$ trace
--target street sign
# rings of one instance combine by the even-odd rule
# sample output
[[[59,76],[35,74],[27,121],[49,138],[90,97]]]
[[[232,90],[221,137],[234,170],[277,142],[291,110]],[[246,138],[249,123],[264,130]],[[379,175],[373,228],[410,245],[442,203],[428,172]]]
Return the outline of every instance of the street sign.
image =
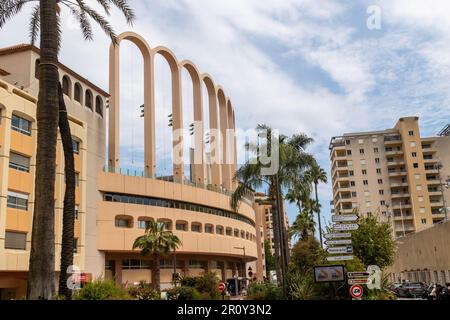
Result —
[[[366,277],[366,278],[370,276],[370,272],[365,271],[361,271],[359,272],[347,272],[347,277],[350,278]]]
[[[341,245],[352,244],[352,240],[350,239],[343,239],[339,240],[326,240],[325,243],[327,245]]]
[[[356,230],[360,227],[359,226],[358,224],[351,223],[349,224],[336,224],[333,226],[333,230],[338,231],[347,231]]]
[[[352,297],[352,298],[356,299],[360,299],[362,297],[363,293],[363,288],[359,285],[352,285],[350,289],[350,293]]]
[[[348,279],[348,284],[351,285],[365,285],[371,283],[371,282],[372,281],[367,278],[354,278],[352,279]]]
[[[330,261],[338,261],[353,260],[353,255],[346,255],[342,256],[331,256],[327,257],[327,260]]]
[[[338,238],[350,238],[351,236],[351,234],[349,233],[328,233],[330,234],[326,234],[323,236],[327,239]]]
[[[218,287],[219,291],[223,292],[224,291],[226,287],[225,283],[221,282],[223,283],[220,283]]]
[[[344,266],[342,265],[336,265],[334,266],[322,266],[314,267],[314,271],[315,281],[318,282],[340,282],[345,281],[344,272]]]
[[[347,245],[349,246],[333,247],[327,248],[327,252],[333,254],[338,254],[353,253],[353,249],[351,245]]]
[[[349,222],[356,221],[360,218],[355,214],[351,214],[349,215],[333,215],[332,217],[332,221],[335,222]]]

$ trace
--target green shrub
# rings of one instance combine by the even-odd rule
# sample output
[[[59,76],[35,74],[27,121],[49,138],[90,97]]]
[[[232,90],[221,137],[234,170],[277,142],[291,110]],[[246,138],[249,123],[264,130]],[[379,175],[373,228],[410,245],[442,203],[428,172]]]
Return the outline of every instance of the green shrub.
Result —
[[[319,294],[318,295],[318,290],[317,285],[314,281],[312,273],[308,272],[303,272],[295,271],[297,272],[292,272],[288,275],[287,282],[287,290],[289,298],[295,300],[308,300],[317,299]]]
[[[73,298],[76,300],[129,300],[130,296],[128,295],[127,290],[118,285],[114,281],[108,280],[103,280],[95,280],[86,284],[82,289],[77,292],[74,292]]]
[[[161,298],[161,294],[158,290],[154,289],[152,285],[145,282],[146,281],[142,281],[136,286],[134,286],[128,289],[128,292],[131,297],[138,300],[160,300]]]
[[[247,291],[247,295],[246,299],[249,300],[278,300],[282,298],[282,295],[281,288],[274,284],[270,283],[256,283],[256,282],[250,284]]]
[[[201,294],[199,299],[204,300],[214,300],[220,298],[220,293],[218,290],[219,279],[217,277],[215,273],[210,272],[198,277],[185,276],[180,280],[181,286],[189,287],[194,288]]]
[[[188,286],[181,286],[179,287],[175,287],[171,289],[167,290],[167,296],[168,300],[199,300],[201,299],[201,295],[195,288]]]

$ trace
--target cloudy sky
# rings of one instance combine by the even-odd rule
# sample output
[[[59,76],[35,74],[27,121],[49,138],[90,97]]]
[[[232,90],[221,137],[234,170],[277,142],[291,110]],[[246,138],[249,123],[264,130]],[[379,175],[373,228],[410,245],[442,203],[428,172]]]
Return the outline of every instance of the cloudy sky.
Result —
[[[126,25],[123,18],[115,10],[110,18],[117,32],[132,30],[144,36],[152,47],[163,45],[171,48],[179,60],[190,59],[204,72],[211,74],[217,83],[223,86],[233,102],[239,127],[243,129],[253,128],[257,123],[265,123],[287,134],[303,132],[314,138],[316,143],[309,150],[317,156],[322,166],[329,172],[328,145],[330,137],[357,130],[374,130],[392,127],[398,117],[414,115],[420,116],[422,135],[435,135],[448,121],[450,113],[450,20],[447,16],[450,11],[450,2],[446,0],[354,0],[350,1],[320,0],[129,0],[138,15],[133,28]],[[127,111],[122,120],[122,162],[135,167],[141,166],[143,132],[138,107],[142,102],[142,60],[137,49],[124,42],[121,53],[122,89],[123,95],[121,100]],[[63,43],[60,60],[101,87],[108,90],[108,38],[97,28],[94,42],[84,42],[76,23],[63,8]],[[170,131],[166,124],[171,100],[168,67],[161,58],[157,62],[157,74],[158,164],[161,172],[167,171],[170,166],[163,155],[169,152]],[[0,46],[27,42],[29,10],[25,10],[1,31]],[[321,185],[320,194],[326,220],[329,216],[330,185]],[[186,73],[183,77],[184,110],[191,108],[190,85]],[[380,12],[379,29],[373,19],[373,12]],[[295,216],[295,208],[290,207],[289,214],[291,222]]]

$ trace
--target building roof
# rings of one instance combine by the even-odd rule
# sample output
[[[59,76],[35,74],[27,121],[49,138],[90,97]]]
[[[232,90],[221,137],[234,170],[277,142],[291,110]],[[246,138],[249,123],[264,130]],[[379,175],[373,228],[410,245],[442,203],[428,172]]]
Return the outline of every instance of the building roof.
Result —
[[[104,90],[94,84],[87,79],[82,76],[58,61],[58,66],[64,71],[80,81],[93,88],[99,93],[104,96],[108,97],[111,95]],[[20,52],[28,51],[32,51],[36,53],[36,54],[40,54],[40,50],[36,46],[28,44],[20,44],[16,45],[2,48],[0,48],[0,56],[7,55]],[[0,69],[0,74],[4,70]]]

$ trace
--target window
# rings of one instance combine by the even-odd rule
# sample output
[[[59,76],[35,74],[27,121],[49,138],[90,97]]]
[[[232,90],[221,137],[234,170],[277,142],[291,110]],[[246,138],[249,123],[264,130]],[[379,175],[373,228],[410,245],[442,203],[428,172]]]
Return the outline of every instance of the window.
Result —
[[[367,170],[365,169],[362,170],[362,175],[367,175]]]
[[[413,163],[413,167],[416,168],[418,168],[418,163]]]
[[[130,259],[123,259],[122,262],[122,268],[123,270],[138,269],[149,269],[150,267],[150,263],[148,260]]]
[[[240,234],[241,236],[241,238],[245,238],[245,231],[241,230]]]
[[[383,180],[381,179],[376,180],[378,181],[378,184],[382,184],[383,182]]]
[[[13,114],[12,116],[11,129],[30,136],[31,134],[31,121],[29,121],[25,119]]]
[[[201,224],[196,223],[192,223],[191,226],[191,231],[194,232],[201,232]]]
[[[374,153],[378,153],[379,151],[378,147],[376,147],[372,150],[374,150]]]
[[[363,185],[368,185],[368,180],[363,180]]]
[[[93,106],[93,98],[92,94],[90,90],[86,90],[85,95],[85,106],[92,110]]]
[[[239,237],[239,230],[238,229],[234,229],[234,235],[235,237]]]
[[[227,236],[231,236],[232,234],[232,228],[227,227],[226,230],[226,234]]]
[[[78,220],[79,216],[79,205],[76,204],[75,206],[74,217],[75,220]]]
[[[347,146],[348,144],[349,146],[351,142],[348,138],[346,141]]]
[[[349,171],[349,176],[354,176],[354,171],[352,170]]]
[[[353,161],[352,160],[348,160],[347,163],[348,166],[352,166],[353,165]]]
[[[95,104],[95,108],[96,112],[100,115],[103,116],[103,102],[100,96],[97,96],[96,99]]]
[[[363,144],[364,142],[364,140],[363,139],[359,139],[358,142],[359,144]]]
[[[366,163],[365,159],[361,159],[360,162],[361,165],[365,165]]]
[[[350,181],[350,186],[354,187],[355,185],[355,181]]]
[[[216,234],[220,234],[223,235],[224,231],[222,226],[216,226]]]
[[[187,223],[183,221],[176,221],[176,230],[183,231],[187,231]]]
[[[62,83],[62,89],[64,94],[70,97],[70,91],[71,85],[70,80],[68,76],[63,76]]]
[[[380,203],[380,205],[384,206],[385,204],[385,200],[381,200]]]
[[[138,223],[137,221],[138,227],[140,229],[146,229],[149,224],[150,220],[144,219],[138,219]]]
[[[76,237],[73,242],[73,252],[76,253],[79,251],[77,249],[78,245],[78,240]]]
[[[366,197],[370,196],[370,192],[367,190],[363,192],[365,193],[364,194]]]
[[[415,152],[413,152],[411,153],[412,157],[417,157],[417,153]]]
[[[365,154],[364,149],[359,149],[360,154],[364,154],[364,152]]]
[[[377,174],[381,174],[381,169],[379,168],[377,168],[376,171]]]
[[[208,224],[206,225],[205,226],[205,233],[210,233],[210,234],[214,233],[214,229],[213,225]]]
[[[196,260],[189,260],[189,267],[192,268],[203,269],[204,267],[204,263],[202,261]]]
[[[7,201],[7,207],[12,208],[23,210],[28,210],[28,196],[29,195],[20,193],[9,191],[8,190]]]
[[[375,163],[378,164],[380,163],[380,158],[375,158]]]
[[[16,170],[27,172],[29,172],[30,162],[30,158],[10,151],[9,167]]]
[[[350,150],[345,151],[347,152],[347,155],[352,155],[352,151]]]
[[[80,142],[72,138],[72,143],[73,151],[75,154],[79,154],[80,146]]]
[[[410,147],[416,147],[416,142],[415,141],[411,141],[410,143]]]
[[[357,197],[357,192],[353,192],[351,193],[352,197]]]
[[[380,189],[379,191],[379,195],[384,195],[384,190]]]
[[[426,224],[426,218],[422,218],[421,221],[422,224]]]
[[[74,90],[74,97],[75,101],[80,102],[78,103],[82,104],[82,89],[80,84],[79,83],[75,83]]]
[[[35,61],[35,78],[38,79],[40,78],[40,60],[38,59],[36,60]]]
[[[10,231],[6,231],[5,234],[5,249],[7,249],[26,250],[26,233],[14,232]]]
[[[75,174],[75,183],[76,187],[79,187],[79,174],[77,171]]]
[[[426,211],[424,207],[421,207],[419,210],[420,213],[425,213]]]
[[[415,174],[415,179],[420,179],[421,177],[421,175],[419,174]]]
[[[115,220],[115,226],[119,228],[131,228],[132,226],[132,219],[129,217],[116,217]]]
[[[414,131],[410,131],[408,132],[409,136],[414,136]]]

